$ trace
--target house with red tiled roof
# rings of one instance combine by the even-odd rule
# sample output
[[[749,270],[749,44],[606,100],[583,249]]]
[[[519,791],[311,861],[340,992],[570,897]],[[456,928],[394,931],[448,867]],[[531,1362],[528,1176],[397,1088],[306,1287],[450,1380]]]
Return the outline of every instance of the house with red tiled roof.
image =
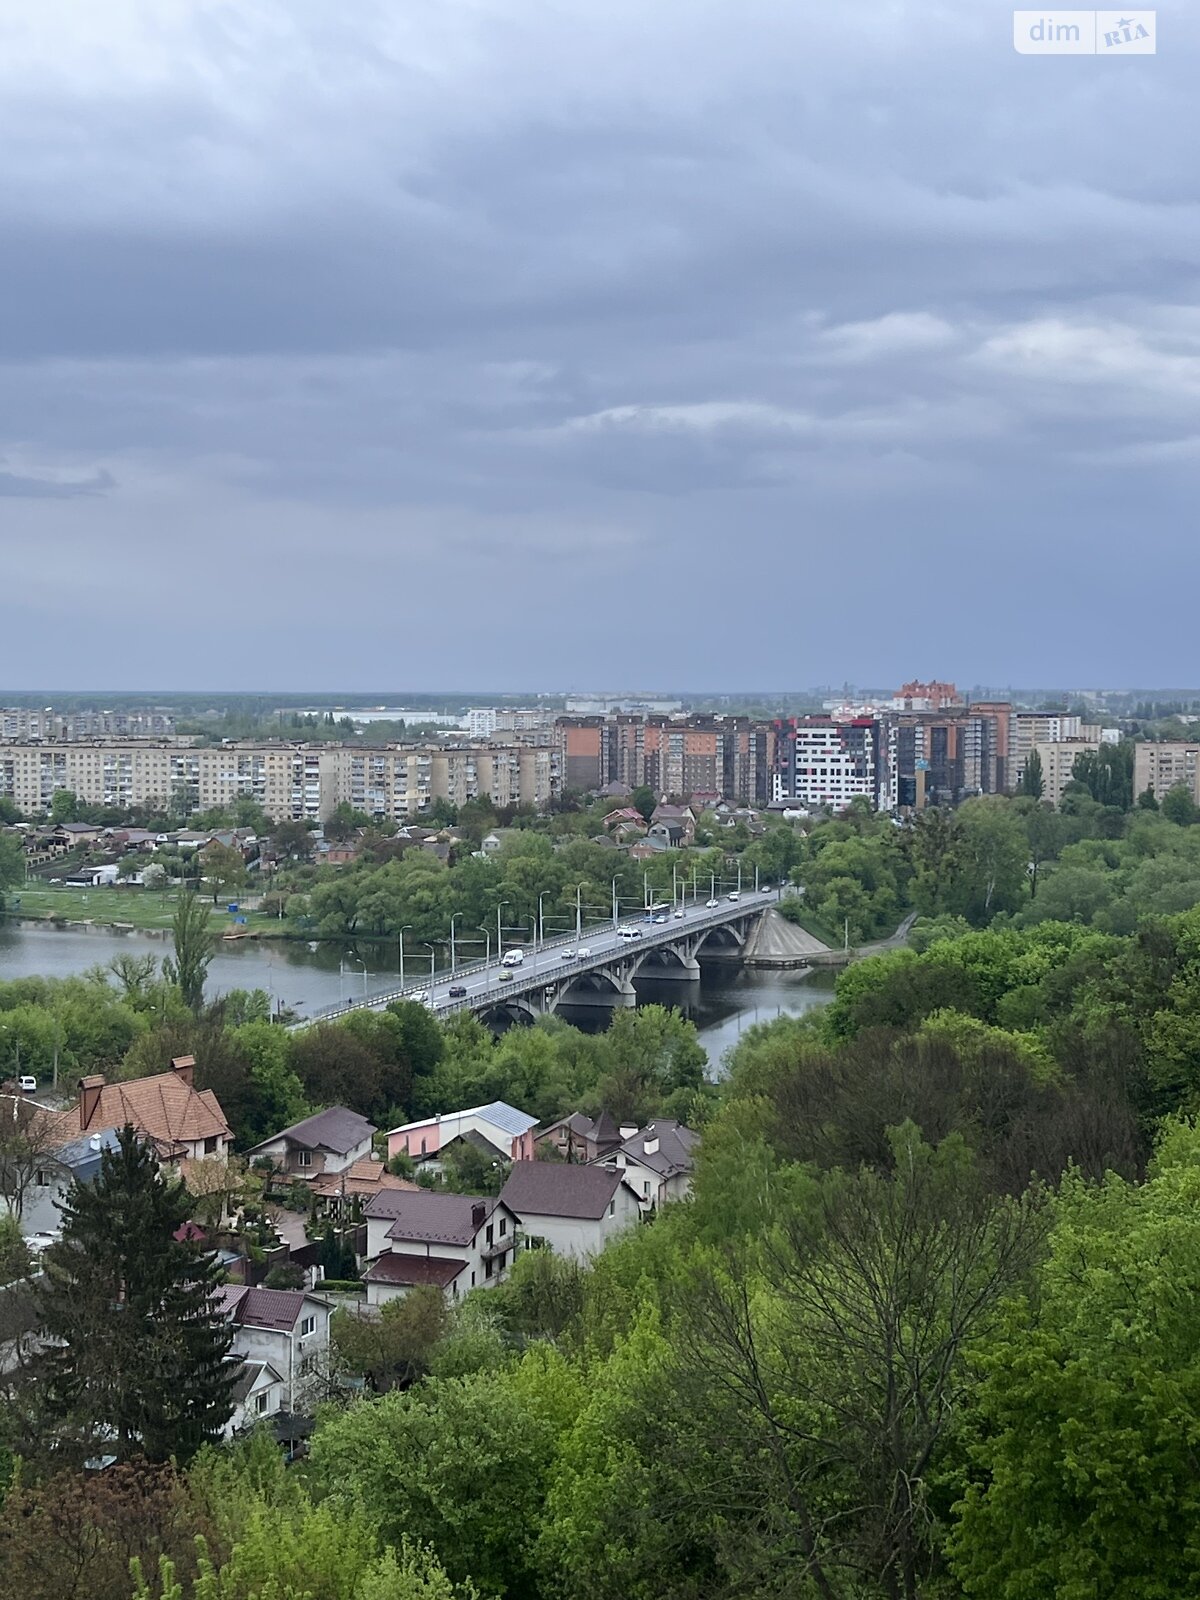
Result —
[[[161,1160],[169,1162],[230,1154],[233,1136],[217,1097],[211,1090],[197,1090],[194,1085],[195,1058],[188,1056],[175,1059],[169,1072],[122,1082],[108,1083],[102,1074],[81,1079],[78,1105],[61,1113],[59,1121],[64,1141],[104,1129],[119,1129],[128,1124],[154,1146]]]
[[[311,1189],[320,1212],[338,1212],[355,1199],[364,1203],[376,1195],[386,1191],[401,1191],[416,1192],[420,1186],[410,1180],[391,1174],[381,1160],[369,1155],[361,1158],[351,1166],[339,1172],[326,1172],[312,1180]]]

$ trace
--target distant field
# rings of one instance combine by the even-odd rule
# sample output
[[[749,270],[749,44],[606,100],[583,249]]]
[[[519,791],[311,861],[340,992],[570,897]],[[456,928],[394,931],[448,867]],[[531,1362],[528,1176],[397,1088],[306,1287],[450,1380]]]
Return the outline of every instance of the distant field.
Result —
[[[177,895],[171,890],[165,897],[161,892],[106,887],[83,889],[61,887],[37,887],[12,892],[6,898],[6,908],[12,915],[109,924],[119,923],[142,929],[165,929],[171,926]],[[212,925],[215,931],[225,931],[234,925],[222,903],[213,909]],[[277,929],[276,921],[256,913],[247,913],[247,928],[270,926]]]

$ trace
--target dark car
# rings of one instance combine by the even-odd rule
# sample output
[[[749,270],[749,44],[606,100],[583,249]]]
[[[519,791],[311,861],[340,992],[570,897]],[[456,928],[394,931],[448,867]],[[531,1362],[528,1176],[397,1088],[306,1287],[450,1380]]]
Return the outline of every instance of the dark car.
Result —
[[[466,986],[462,984],[456,984],[449,987],[448,994],[450,998],[461,998],[466,996],[467,992]]]

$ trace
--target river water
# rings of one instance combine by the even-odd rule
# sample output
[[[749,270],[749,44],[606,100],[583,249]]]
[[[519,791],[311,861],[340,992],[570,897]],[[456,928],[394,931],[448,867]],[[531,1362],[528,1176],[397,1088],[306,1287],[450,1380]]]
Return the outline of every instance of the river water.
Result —
[[[265,989],[277,1003],[304,1015],[364,993],[364,959],[366,993],[378,991],[399,980],[394,960],[382,965],[372,948],[340,957],[337,947],[293,941],[245,940],[219,944],[209,971],[208,992],[215,995],[233,989]],[[828,1002],[834,981],[830,972],[748,971],[721,961],[702,965],[702,979],[696,984],[650,982],[638,985],[639,999],[677,1006],[695,1022],[714,1068],[749,1026],[787,1014],[797,1014]],[[107,927],[69,928],[0,922],[0,981],[27,976],[65,977],[108,964],[116,955],[170,954],[170,939],[136,931],[122,932]],[[409,956],[405,977],[411,981],[425,966]],[[563,1012],[573,1021],[588,1026],[590,1018]]]

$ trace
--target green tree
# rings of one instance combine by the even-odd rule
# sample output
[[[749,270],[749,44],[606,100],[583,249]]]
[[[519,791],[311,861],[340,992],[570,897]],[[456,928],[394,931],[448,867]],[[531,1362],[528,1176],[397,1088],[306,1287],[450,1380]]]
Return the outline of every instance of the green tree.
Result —
[[[122,1459],[141,1454],[153,1461],[190,1458],[203,1443],[218,1437],[231,1412],[232,1364],[227,1361],[233,1332],[212,1300],[219,1279],[216,1259],[193,1242],[175,1238],[192,1209],[182,1183],[161,1173],[153,1152],[128,1125],[119,1134],[117,1149],[104,1152],[95,1182],[71,1187],[63,1207],[62,1238],[42,1257],[45,1276],[38,1297],[42,1325],[51,1343],[30,1365],[36,1415],[49,1432],[44,1442],[79,1447],[86,1456],[103,1447]]]
[[[0,904],[2,904],[3,890],[21,885],[24,881],[25,875],[24,855],[20,839],[15,835],[0,833]]]
[[[1151,785],[1137,796],[1137,808],[1141,810],[1156,811],[1160,809],[1153,787]]]
[[[51,799],[50,812],[50,820],[54,825],[77,820],[79,807],[76,795],[68,789],[56,789]]]
[[[1163,796],[1160,807],[1162,816],[1171,822],[1181,826],[1190,826],[1200,819],[1200,809],[1196,806],[1189,787],[1184,782],[1175,785]]]
[[[999,912],[1016,910],[1027,897],[1028,843],[1019,818],[1007,800],[999,796],[984,796],[965,801],[954,818],[955,856],[946,909],[962,915],[975,926],[984,926]]]
[[[394,1388],[406,1388],[429,1371],[433,1351],[449,1330],[450,1314],[442,1289],[432,1285],[421,1285],[386,1303],[378,1316],[365,1316],[349,1310],[338,1310],[331,1323],[331,1337],[337,1361],[345,1371],[364,1377],[372,1390],[382,1394]]]
[[[629,802],[630,806],[639,812],[648,824],[658,803],[654,790],[647,785],[642,785],[634,789]]]
[[[285,821],[275,825],[272,835],[272,843],[277,856],[284,861],[294,860],[307,863],[312,859],[314,844],[312,833],[304,823],[296,821]]]
[[[1190,1418],[1200,1389],[1200,1335],[1193,1309],[1200,1290],[1200,1137],[1190,1124],[1169,1129],[1147,1183],[1139,1185],[1110,1176],[1099,1188],[1068,1176],[1056,1205],[1049,1254],[1038,1271],[1036,1289],[1014,1301],[1002,1326],[982,1342],[976,1358],[981,1377],[970,1422],[972,1468],[951,1545],[952,1563],[967,1595],[996,1600],[1023,1600],[1029,1596],[1121,1596],[1123,1600],[1150,1600],[1200,1591],[1200,1550],[1194,1537],[1200,1502]]]
[[[246,881],[246,866],[241,851],[231,846],[214,841],[205,848],[202,855],[204,875],[212,887],[212,904],[217,904],[219,898],[224,900],[231,892],[242,888]]]
[[[205,979],[215,949],[213,936],[210,930],[210,908],[192,891],[180,895],[172,924],[174,959],[163,959],[164,977],[177,988],[185,1004],[194,1012],[198,1013],[203,1003]]]
[[[1045,786],[1043,765],[1038,751],[1034,749],[1027,758],[1022,775],[1020,793],[1035,800],[1041,800],[1044,794]]]

